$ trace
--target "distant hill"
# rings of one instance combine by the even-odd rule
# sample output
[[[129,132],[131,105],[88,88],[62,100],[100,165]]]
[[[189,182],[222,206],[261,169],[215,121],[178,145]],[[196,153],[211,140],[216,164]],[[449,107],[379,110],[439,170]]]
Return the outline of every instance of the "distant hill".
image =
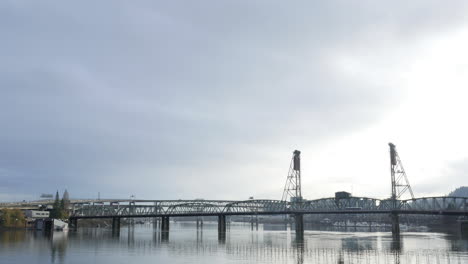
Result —
[[[460,187],[451,192],[448,196],[461,197],[468,197],[468,186],[463,186],[461,187]]]

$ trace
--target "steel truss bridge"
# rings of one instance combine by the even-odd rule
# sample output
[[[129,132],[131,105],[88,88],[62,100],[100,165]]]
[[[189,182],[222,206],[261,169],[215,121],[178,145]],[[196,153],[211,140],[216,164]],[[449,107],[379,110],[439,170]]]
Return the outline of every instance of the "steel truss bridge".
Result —
[[[468,216],[468,197],[431,197],[415,198],[401,161],[394,144],[390,143],[390,156],[392,191],[390,199],[379,199],[364,197],[352,197],[350,193],[344,192],[335,193],[335,197],[312,200],[303,200],[301,189],[301,178],[300,151],[294,150],[282,200],[250,200],[236,201],[195,199],[191,200],[71,200],[70,224],[76,228],[78,224],[77,219],[106,218],[111,218],[113,231],[120,229],[120,219],[141,217],[152,218],[161,217],[161,229],[169,232],[169,218],[187,216],[218,216],[218,233],[222,235],[226,233],[226,216],[233,215],[294,215],[295,221],[296,234],[303,234],[303,214],[389,214],[392,222],[392,234],[399,234],[399,215],[406,214],[444,215]],[[51,205],[53,201],[39,201],[27,203],[0,204],[0,208],[16,207],[24,209],[41,205]],[[413,198],[405,200],[401,198],[406,191]]]
[[[76,219],[91,218],[117,218],[154,217],[199,216],[240,215],[269,215],[292,214],[387,214],[391,213],[404,214],[451,215],[468,216],[468,198],[460,197],[428,197],[405,200],[378,199],[363,197],[351,197],[343,199],[327,198],[297,202],[289,202],[277,200],[253,200],[237,201],[215,200],[99,200],[73,201],[71,217]]]

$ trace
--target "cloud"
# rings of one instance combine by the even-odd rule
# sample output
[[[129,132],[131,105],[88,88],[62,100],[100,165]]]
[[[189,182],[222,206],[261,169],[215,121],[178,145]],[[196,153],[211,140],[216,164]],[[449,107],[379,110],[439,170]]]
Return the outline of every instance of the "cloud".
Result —
[[[295,147],[316,146],[367,127],[388,115],[395,100],[405,93],[391,81],[392,77],[376,68],[388,69],[401,64],[405,54],[418,47],[417,43],[432,35],[460,25],[467,6],[462,2],[450,6],[424,2],[380,4],[369,2],[357,5],[344,2],[316,3],[303,2],[295,6],[270,1],[223,3],[212,1],[178,3],[130,2],[123,1],[66,3],[50,1],[38,3],[26,1],[7,1],[0,4],[0,31],[2,35],[0,71],[1,104],[0,159],[1,178],[5,185],[1,192],[29,195],[67,188],[74,197],[91,197],[100,191],[103,196],[125,197],[131,194],[147,198],[240,198],[258,194],[271,198],[280,197],[290,154]]]

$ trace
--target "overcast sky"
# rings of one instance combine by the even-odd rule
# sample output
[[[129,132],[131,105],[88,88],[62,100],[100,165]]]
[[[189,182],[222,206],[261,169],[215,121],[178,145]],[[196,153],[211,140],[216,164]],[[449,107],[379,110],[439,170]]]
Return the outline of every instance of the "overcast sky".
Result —
[[[302,151],[303,196],[308,199],[334,196],[335,191],[351,191],[354,196],[390,197],[389,141],[396,145],[416,196],[445,195],[457,187],[468,184],[468,1],[291,1],[178,1],[44,1],[2,0],[0,8],[0,201],[39,199],[40,194],[68,190],[72,198],[108,198],[173,199],[214,199],[281,198],[292,153],[296,148]]]

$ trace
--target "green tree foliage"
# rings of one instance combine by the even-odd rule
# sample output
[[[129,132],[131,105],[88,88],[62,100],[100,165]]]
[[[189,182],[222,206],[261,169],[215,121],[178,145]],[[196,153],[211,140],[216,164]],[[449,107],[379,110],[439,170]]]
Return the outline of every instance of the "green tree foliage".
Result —
[[[69,202],[68,193],[66,190],[65,192],[62,198],[63,199],[60,199],[58,191],[57,191],[55,196],[55,200],[53,205],[53,209],[50,212],[50,216],[51,218],[60,219],[67,219],[69,216],[68,209],[69,211]]]
[[[63,198],[62,198],[60,202],[59,211],[60,219],[67,219],[69,217],[67,201]]]
[[[0,227],[7,227],[11,228],[16,227],[24,227],[25,225],[26,220],[24,214],[21,210],[17,209],[4,209],[0,210]]]
[[[53,218],[59,219],[61,218],[60,211],[60,201],[58,191],[57,191],[55,196],[55,200],[53,205],[53,209],[50,212],[50,217]]]

